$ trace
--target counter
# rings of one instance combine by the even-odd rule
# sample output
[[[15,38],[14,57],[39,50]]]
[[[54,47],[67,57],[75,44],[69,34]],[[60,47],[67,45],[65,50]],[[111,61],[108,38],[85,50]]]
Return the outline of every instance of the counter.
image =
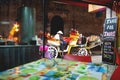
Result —
[[[35,45],[1,45],[0,48],[0,71],[1,71],[12,68],[16,66],[18,66],[32,61],[40,59],[39,51],[39,47]]]

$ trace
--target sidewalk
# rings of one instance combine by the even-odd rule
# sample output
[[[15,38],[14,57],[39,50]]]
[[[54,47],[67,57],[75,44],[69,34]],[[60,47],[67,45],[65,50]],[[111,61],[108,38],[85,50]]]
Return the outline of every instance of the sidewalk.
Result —
[[[92,62],[97,63],[102,63],[102,55],[92,55]]]

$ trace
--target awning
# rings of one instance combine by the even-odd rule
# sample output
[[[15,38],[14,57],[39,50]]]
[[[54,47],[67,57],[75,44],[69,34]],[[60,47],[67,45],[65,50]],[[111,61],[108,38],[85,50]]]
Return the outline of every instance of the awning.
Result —
[[[113,3],[113,1],[116,1],[114,0],[54,0],[57,1],[64,2],[65,3],[78,6],[86,6],[87,8],[88,4],[93,4],[106,6],[111,7]]]

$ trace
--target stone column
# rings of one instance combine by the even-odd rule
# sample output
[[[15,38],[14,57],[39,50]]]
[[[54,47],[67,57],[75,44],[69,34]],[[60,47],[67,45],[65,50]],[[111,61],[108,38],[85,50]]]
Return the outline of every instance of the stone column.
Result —
[[[18,17],[20,25],[20,43],[27,43],[28,44],[32,39],[35,35],[35,9],[30,7],[24,6],[19,8],[19,12],[18,15],[19,13]]]
[[[106,8],[106,18],[116,17],[116,12],[109,8]]]
[[[118,33],[117,40],[118,38],[117,42],[119,53],[120,51],[120,13],[117,14],[118,18]]]
[[[116,9],[114,10],[113,10],[109,8],[106,9],[106,18],[114,17],[118,17],[117,32],[117,40],[116,45],[120,53],[120,9],[117,7],[120,5],[114,5],[116,6],[112,6]]]

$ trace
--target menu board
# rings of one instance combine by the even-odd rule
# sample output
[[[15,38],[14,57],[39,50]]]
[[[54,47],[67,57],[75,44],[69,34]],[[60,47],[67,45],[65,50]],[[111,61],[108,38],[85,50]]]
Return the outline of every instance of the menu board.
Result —
[[[114,40],[116,35],[117,23],[117,18],[107,18],[105,21],[104,25],[103,38],[105,40]]]
[[[103,36],[103,43],[102,56],[102,61],[106,63],[113,64],[115,64],[115,54],[113,50],[113,47],[115,47],[116,39],[117,25],[117,18],[107,18],[105,21],[104,25]]]
[[[113,41],[104,41],[103,44],[103,50],[102,54],[103,52],[102,57],[103,62],[111,64],[115,64],[115,55],[113,49],[115,42]]]

